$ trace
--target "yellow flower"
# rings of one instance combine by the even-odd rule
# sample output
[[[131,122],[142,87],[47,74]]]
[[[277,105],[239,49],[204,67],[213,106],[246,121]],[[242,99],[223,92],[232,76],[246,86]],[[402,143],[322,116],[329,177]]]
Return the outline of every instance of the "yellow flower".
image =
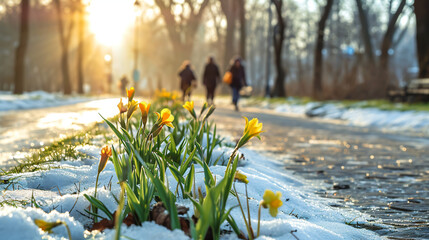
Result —
[[[103,171],[105,167],[110,156],[112,155],[112,151],[110,147],[108,146],[106,146],[101,149],[101,156],[98,168],[98,174],[102,171]]]
[[[260,139],[260,138],[259,134],[263,132],[262,129],[263,125],[262,123],[258,123],[258,119],[257,118],[253,118],[249,123],[249,121],[245,116],[244,118],[246,121],[246,125],[244,131],[244,135],[246,135],[250,137],[249,140],[254,137],[256,136],[257,137]]]
[[[182,106],[189,111],[192,111],[194,108],[194,101],[188,101]]]
[[[263,132],[262,130],[263,124],[258,122],[258,120],[257,118],[253,118],[250,122],[245,116],[244,118],[246,122],[244,131],[242,136],[237,145],[237,148],[239,148],[243,146],[245,144],[252,138],[256,136],[257,137],[260,139],[260,135],[259,134]]]
[[[131,87],[129,90],[127,89],[126,88],[128,100],[129,102],[133,100],[131,99],[133,99],[135,90],[134,87]]]
[[[162,109],[161,113],[156,112],[156,113],[158,117],[158,121],[161,128],[164,125],[166,125],[172,128],[174,128],[174,125],[173,127],[172,123],[174,120],[174,116],[172,115],[170,110],[166,108]]]
[[[128,108],[127,115],[127,119],[130,119],[131,117],[137,109],[138,104],[137,101],[133,100],[130,100],[132,101],[128,102]]]
[[[120,112],[121,113],[125,113],[127,111],[127,107],[123,104],[122,99],[121,97],[120,101],[121,102],[117,105]]]
[[[274,192],[270,190],[266,190],[264,193],[263,197],[262,206],[265,208],[269,207],[269,212],[272,217],[276,217],[278,212],[278,208],[282,206],[283,204],[283,202],[281,200],[281,193],[277,191],[275,195]]]
[[[145,125],[147,122],[147,118],[150,108],[151,104],[149,103],[144,102],[140,102],[139,105],[140,111],[141,109],[142,116],[142,120]]]
[[[196,115],[194,108],[194,101],[187,101],[183,106],[185,109],[189,111],[192,116],[196,119],[197,118]]]
[[[63,222],[59,220],[58,220],[54,222],[48,222],[41,219],[35,219],[34,222],[38,227],[44,231],[49,232],[47,233],[52,233],[52,229],[58,226],[63,224]]]
[[[244,183],[246,184],[249,183],[249,182],[246,175],[243,174],[238,171],[236,171],[234,179]]]

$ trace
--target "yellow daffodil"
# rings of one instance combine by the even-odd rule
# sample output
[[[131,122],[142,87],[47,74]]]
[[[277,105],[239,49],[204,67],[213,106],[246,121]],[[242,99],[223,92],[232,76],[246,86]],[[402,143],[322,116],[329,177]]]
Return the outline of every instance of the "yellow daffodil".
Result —
[[[134,96],[135,89],[133,88],[135,87],[131,87],[128,91],[128,89],[126,89],[128,100],[130,102],[131,102]]]
[[[196,115],[194,108],[194,101],[187,101],[183,106],[185,109],[189,111],[189,112],[193,117],[195,119],[197,118]]]
[[[238,171],[236,171],[234,179],[238,181],[242,182],[246,184],[250,183],[249,182],[246,175],[243,174]]]
[[[127,107],[123,104],[122,99],[121,97],[120,101],[121,102],[117,105],[119,110],[121,114],[127,112]]]
[[[156,113],[158,117],[158,121],[160,126],[166,125],[172,128],[174,128],[174,125],[173,127],[172,123],[174,120],[174,116],[172,115],[170,110],[166,108],[162,109],[161,113]]]
[[[278,213],[278,208],[282,206],[283,204],[283,202],[281,200],[281,193],[277,191],[275,195],[274,192],[270,190],[266,190],[264,193],[263,197],[262,206],[265,208],[269,208],[269,212],[272,217],[276,217]]]
[[[140,111],[141,109],[142,116],[142,120],[144,125],[146,125],[147,121],[148,114],[150,109],[151,104],[149,103],[144,102],[140,102],[139,105]]]
[[[98,175],[104,169],[110,156],[112,155],[112,151],[110,147],[108,146],[106,146],[102,148],[101,152],[101,156],[98,168]]]

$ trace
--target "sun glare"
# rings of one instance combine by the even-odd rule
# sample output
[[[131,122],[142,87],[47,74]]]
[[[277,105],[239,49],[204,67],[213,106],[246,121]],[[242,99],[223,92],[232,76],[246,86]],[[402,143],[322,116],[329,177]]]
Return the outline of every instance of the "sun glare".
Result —
[[[134,22],[135,17],[135,13],[133,4],[134,0],[92,0],[87,9],[89,16],[89,23],[90,31],[94,34],[97,41],[106,46],[113,46],[119,44],[123,38],[127,30],[131,27]]]

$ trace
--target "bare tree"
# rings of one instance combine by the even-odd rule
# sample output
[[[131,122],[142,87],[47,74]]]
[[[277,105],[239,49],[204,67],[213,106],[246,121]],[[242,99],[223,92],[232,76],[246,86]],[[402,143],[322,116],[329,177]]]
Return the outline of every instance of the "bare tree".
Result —
[[[28,40],[29,24],[29,16],[30,0],[22,0],[20,6],[21,4],[21,12],[20,16],[21,20],[20,24],[19,43],[18,47],[16,48],[16,52],[14,72],[14,84],[15,82],[14,90],[14,94],[22,94],[24,90],[25,65],[25,58]]]
[[[324,34],[326,23],[332,8],[333,4],[333,0],[327,0],[326,4],[318,24],[317,38],[315,51],[314,64],[313,87],[313,97],[320,98],[323,90],[322,80],[323,74],[323,60],[322,51],[324,47]]]
[[[274,29],[273,37],[274,41],[275,63],[277,74],[272,92],[272,96],[277,97],[286,97],[286,92],[284,84],[285,76],[285,70],[283,69],[282,54],[283,47],[283,43],[285,39],[285,35],[286,23],[284,18],[282,9],[283,5],[283,0],[271,0],[275,7],[277,19],[277,23]]]
[[[78,39],[77,54],[77,82],[78,84],[77,91],[79,94],[83,94],[84,92],[83,88],[84,82],[83,64],[84,46],[85,20],[85,11],[84,6],[81,0],[79,0],[77,4],[78,21],[77,30]]]
[[[400,4],[394,13],[389,12],[389,21],[386,30],[383,35],[380,48],[381,52],[379,59],[378,64],[375,63],[374,58],[373,46],[371,40],[366,12],[362,5],[362,0],[356,0],[357,5],[358,9],[359,17],[361,24],[362,33],[365,46],[365,53],[369,61],[369,70],[366,77],[366,82],[370,81],[373,82],[372,92],[369,92],[369,95],[372,96],[379,95],[380,91],[384,93],[387,89],[389,82],[388,72],[389,50],[392,46],[394,35],[397,28],[396,24],[398,20],[401,13],[402,13],[406,3],[406,0],[401,0]],[[375,66],[377,68],[375,71]],[[390,0],[391,2],[394,0]]]
[[[63,78],[63,94],[68,95],[72,93],[69,69],[68,55],[71,37],[74,26],[74,21],[70,20],[66,31],[64,28],[65,23],[63,17],[63,13],[61,5],[60,0],[55,0],[53,1],[58,17],[58,28],[59,32],[61,49],[62,49],[61,56],[61,66]]]
[[[189,16],[184,16],[184,11],[181,12],[179,18],[177,18],[181,20],[177,20],[173,12],[173,6],[180,3],[176,3],[172,0],[167,1],[163,0],[155,0],[156,5],[158,6],[165,22],[169,37],[172,45],[175,51],[177,51],[178,59],[181,61],[185,59],[189,59],[191,57],[196,33],[200,24],[203,13],[205,9],[208,5],[210,1],[208,0],[203,0],[201,4],[199,4],[199,9],[196,9],[199,1],[191,0],[186,0],[181,4],[182,10],[184,7],[188,7],[190,11]]]
[[[429,78],[429,1],[425,0],[414,0],[414,10],[416,18],[416,35],[417,49],[419,69],[419,78]]]

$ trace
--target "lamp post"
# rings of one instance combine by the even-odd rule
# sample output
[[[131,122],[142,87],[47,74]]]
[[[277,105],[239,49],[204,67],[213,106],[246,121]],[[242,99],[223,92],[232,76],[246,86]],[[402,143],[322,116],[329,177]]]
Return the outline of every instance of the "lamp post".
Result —
[[[137,92],[138,86],[138,82],[140,78],[140,73],[138,69],[139,46],[138,48],[139,41],[139,37],[138,39],[139,33],[139,21],[141,14],[141,4],[139,0],[135,0],[134,5],[135,20],[134,33],[134,58],[133,75],[132,73],[134,83],[134,87]]]

